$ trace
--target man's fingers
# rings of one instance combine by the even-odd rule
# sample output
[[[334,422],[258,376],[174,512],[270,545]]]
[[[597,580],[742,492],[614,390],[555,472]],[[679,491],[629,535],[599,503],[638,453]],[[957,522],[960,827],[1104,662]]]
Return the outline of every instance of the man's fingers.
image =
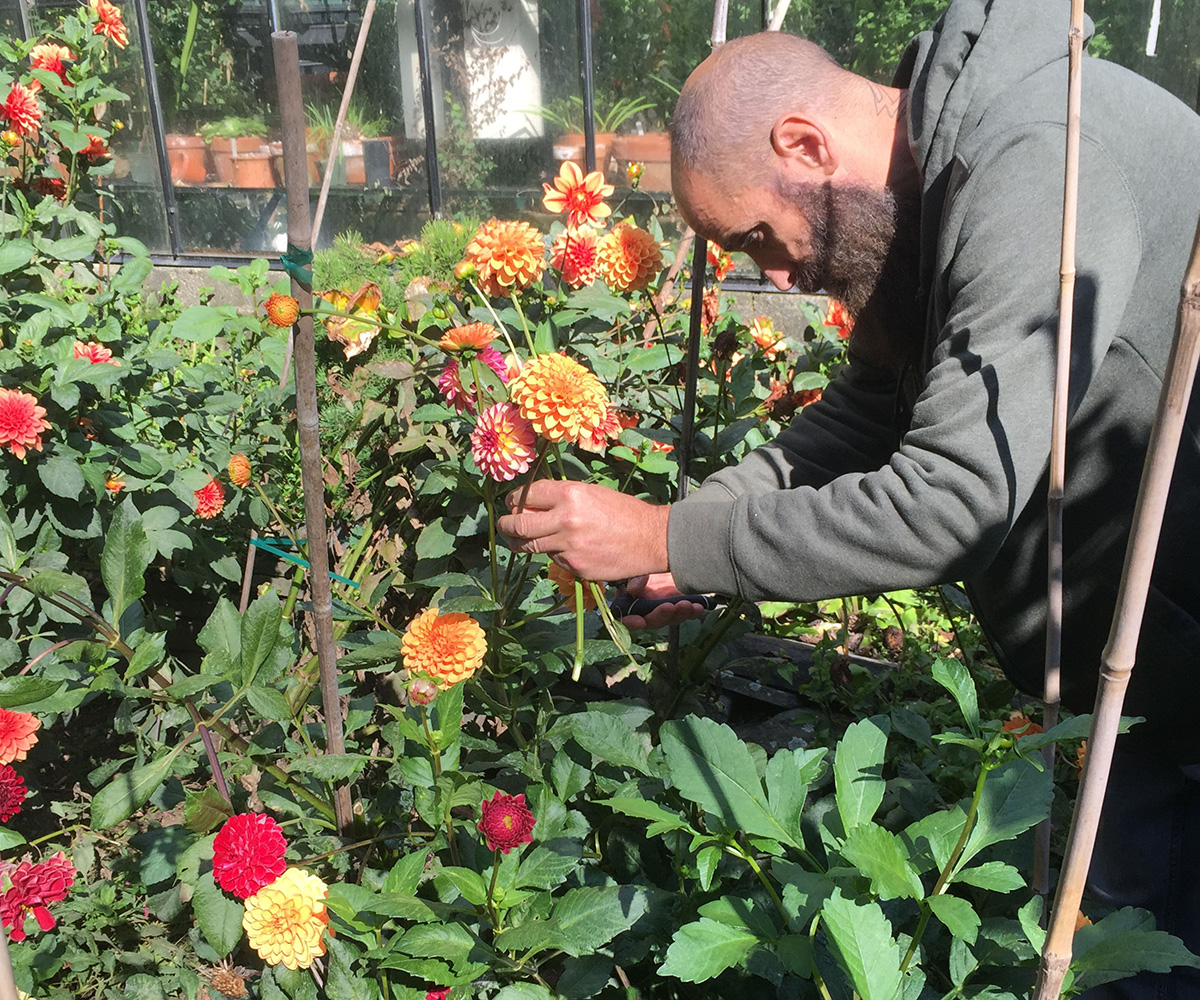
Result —
[[[499,532],[514,541],[544,538],[555,533],[558,529],[557,520],[551,513],[525,510],[520,513],[504,515],[497,520],[497,528]]]
[[[562,483],[555,480],[535,480],[524,486],[510,491],[505,497],[505,502],[509,510],[526,509],[543,510],[548,509],[560,498]]]

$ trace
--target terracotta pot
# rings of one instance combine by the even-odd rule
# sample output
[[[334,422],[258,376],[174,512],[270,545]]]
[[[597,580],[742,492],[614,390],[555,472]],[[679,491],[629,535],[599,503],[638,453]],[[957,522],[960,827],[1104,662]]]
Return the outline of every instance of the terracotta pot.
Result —
[[[264,144],[264,139],[252,136],[241,137],[215,137],[211,140],[209,148],[212,156],[214,171],[217,181],[224,184],[235,184],[235,174],[234,159],[243,153],[258,153]]]
[[[206,144],[201,136],[191,135],[169,135],[165,137],[172,180],[174,184],[199,184],[205,181],[207,175],[206,160]]]
[[[669,135],[665,132],[616,136],[612,146],[619,177],[624,177],[629,163],[640,162],[645,168],[640,180],[640,190],[670,192],[671,186]]]
[[[363,151],[363,145],[361,140],[342,140],[342,162],[344,170],[346,184],[357,186],[365,185],[366,178]]]
[[[581,133],[569,133],[556,138],[553,147],[553,154],[557,164],[570,160],[578,164],[581,169],[585,169],[585,136]],[[596,168],[607,174],[614,133],[595,133]]]
[[[275,188],[275,176],[272,167],[272,155],[268,146],[260,145],[256,150],[239,151],[232,159],[233,178],[232,182],[234,187],[243,188]]]

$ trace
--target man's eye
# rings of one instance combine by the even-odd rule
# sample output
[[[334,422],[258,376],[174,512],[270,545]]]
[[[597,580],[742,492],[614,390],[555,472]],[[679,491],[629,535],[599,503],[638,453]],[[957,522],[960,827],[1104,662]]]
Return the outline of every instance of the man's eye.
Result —
[[[753,231],[748,233],[743,241],[743,249],[750,250],[759,247],[763,244],[763,234],[758,231]]]

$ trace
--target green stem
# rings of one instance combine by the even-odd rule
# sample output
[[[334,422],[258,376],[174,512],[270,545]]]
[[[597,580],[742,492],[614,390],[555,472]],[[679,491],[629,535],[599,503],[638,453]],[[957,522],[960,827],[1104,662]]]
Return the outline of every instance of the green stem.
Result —
[[[516,355],[516,349],[509,332],[506,326],[499,318],[488,297],[484,294],[475,281],[470,281],[471,286],[478,295],[492,317],[497,328],[503,337],[511,353]]]
[[[519,296],[514,295],[511,300],[514,307],[520,319],[526,341],[531,357],[537,357],[537,353],[529,329],[525,314],[520,304]]]
[[[831,1000],[831,996],[817,966],[816,957],[815,938],[820,918],[820,910],[814,917],[810,925],[810,940],[813,944],[812,948],[813,960],[812,958],[811,968],[813,979],[819,990],[822,996],[823,1000]]]
[[[762,869],[753,856],[753,853],[735,840],[726,850],[730,853],[746,861],[767,892],[780,914],[786,928],[788,922],[787,913],[778,894],[770,883]]]
[[[578,577],[574,577],[574,587],[576,626],[576,634],[575,651],[572,672],[572,681],[578,683],[584,663],[584,616],[583,581]]]
[[[498,909],[494,901],[494,894],[498,877],[498,871],[500,863],[500,852],[498,848],[493,853],[493,869],[486,899],[486,906],[492,918],[495,932],[499,934],[503,929]]]

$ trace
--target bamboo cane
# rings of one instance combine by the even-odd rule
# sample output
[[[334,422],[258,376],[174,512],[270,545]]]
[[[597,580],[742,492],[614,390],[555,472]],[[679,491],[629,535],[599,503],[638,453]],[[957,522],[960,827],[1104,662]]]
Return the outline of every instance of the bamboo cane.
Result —
[[[779,0],[779,1],[772,14],[767,30],[776,31],[780,31],[790,5],[790,0]]]
[[[1059,312],[1048,497],[1048,597],[1042,727],[1048,731],[1057,723],[1061,697],[1060,667],[1063,606],[1063,504],[1065,488],[1065,464],[1072,334],[1078,194],[1081,94],[1081,70],[1084,0],[1072,0],[1068,38],[1069,62],[1063,220],[1061,238]],[[1045,899],[1049,893],[1050,822],[1048,817],[1039,824],[1036,832],[1033,877],[1033,889]],[[1050,743],[1043,750],[1046,767],[1053,771],[1056,744]]]
[[[0,926],[0,1000],[19,1000],[19,996],[12,967],[8,944],[8,932]]]
[[[336,646],[333,633],[331,585],[329,580],[327,534],[319,432],[311,290],[292,274],[291,291],[300,303],[300,315],[296,323],[294,357],[298,435],[300,451],[311,589],[321,692],[326,726],[326,752],[344,753],[344,738],[337,678]],[[282,131],[289,245],[302,251],[311,249],[312,232],[310,223],[304,111],[301,91],[297,37],[294,32],[280,31],[272,34]],[[345,834],[351,824],[351,804],[348,784],[342,783],[335,787],[335,819],[339,830]]]
[[[1131,674],[1173,469],[1200,353],[1200,228],[1198,224],[1191,257],[1183,282],[1175,336],[1168,361],[1138,495],[1113,622],[1102,658],[1100,681],[1085,763],[1052,918],[1041,959],[1036,1000],[1057,1000],[1070,960],[1075,921],[1092,855],[1126,689]]]

